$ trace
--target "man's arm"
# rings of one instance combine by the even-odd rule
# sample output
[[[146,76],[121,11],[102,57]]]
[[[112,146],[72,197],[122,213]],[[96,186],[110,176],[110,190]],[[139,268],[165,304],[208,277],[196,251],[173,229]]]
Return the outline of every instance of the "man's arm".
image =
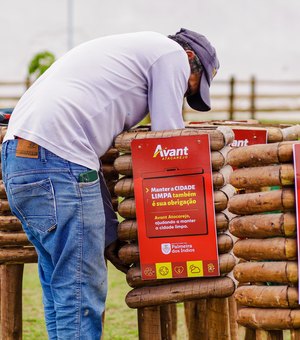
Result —
[[[116,213],[114,212],[113,207],[111,201],[111,196],[105,182],[102,172],[99,172],[100,184],[101,190],[104,208],[105,218],[105,250],[104,254],[107,260],[108,260],[119,270],[125,273],[128,271],[129,267],[122,263],[118,256],[118,252],[123,243],[118,240],[117,235],[117,229],[119,224]]]

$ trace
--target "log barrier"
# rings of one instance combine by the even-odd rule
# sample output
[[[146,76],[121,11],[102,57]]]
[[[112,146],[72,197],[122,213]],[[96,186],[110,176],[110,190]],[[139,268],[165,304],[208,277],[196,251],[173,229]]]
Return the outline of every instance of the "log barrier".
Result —
[[[176,302],[183,302],[185,307],[186,323],[195,327],[189,328],[189,339],[199,339],[199,332],[205,334],[205,339],[208,335],[212,339],[217,339],[222,334],[222,339],[237,339],[237,322],[230,318],[228,296],[232,296],[235,286],[231,278],[227,276],[233,269],[236,263],[235,257],[231,253],[234,241],[227,231],[232,214],[227,211],[228,200],[236,193],[232,185],[228,184],[232,168],[226,161],[227,155],[230,149],[227,145],[233,141],[232,130],[226,127],[192,128],[182,130],[155,132],[151,132],[144,126],[143,128],[118,135],[113,146],[121,153],[114,163],[114,167],[119,173],[120,178],[115,185],[114,192],[119,198],[118,212],[124,220],[118,226],[118,238],[122,241],[128,242],[119,251],[118,255],[123,263],[131,266],[126,276],[127,283],[133,288],[126,296],[127,306],[138,309],[139,339],[148,339],[151,326],[155,319],[155,339],[162,339],[163,330],[161,320],[162,307],[172,305],[176,307]],[[218,234],[218,243],[220,270],[222,276],[218,278],[195,278],[152,280],[142,280],[139,264],[139,250],[137,242],[137,233],[136,208],[134,195],[133,174],[130,144],[133,139],[178,136],[204,134],[209,134],[211,150],[211,161],[213,172],[214,203],[216,215],[216,226]],[[194,313],[202,306],[204,300],[207,307],[206,319],[215,327],[209,330],[202,316]],[[170,321],[169,329],[174,329],[174,322]],[[156,325],[160,325],[161,331],[157,331]],[[200,328],[194,325],[201,323]],[[149,322],[145,319],[149,318]]]
[[[133,288],[126,297],[127,305],[138,310],[139,339],[176,339],[176,302],[183,302],[185,306],[186,323],[189,327],[189,339],[228,339],[236,340],[238,336],[236,316],[239,324],[246,327],[246,339],[253,339],[266,334],[270,339],[281,339],[283,329],[291,329],[291,339],[300,339],[300,316],[297,302],[298,264],[296,258],[296,234],[293,159],[292,146],[299,137],[299,127],[278,128],[272,127],[264,127],[267,131],[268,144],[230,149],[229,144],[235,139],[232,130],[227,125],[207,126],[192,124],[181,130],[151,132],[148,127],[141,127],[117,136],[113,147],[101,158],[103,173],[111,194],[114,207],[125,219],[118,227],[118,239],[129,243],[126,247],[120,250],[120,258],[133,264],[126,276],[129,286]],[[135,207],[132,174],[132,161],[130,153],[130,144],[133,139],[193,135],[208,134],[210,138],[216,220],[221,277],[215,278],[196,278],[172,280],[142,280],[139,265],[139,255],[137,242],[137,224],[135,218]],[[11,215],[5,193],[4,185],[0,181],[0,252],[1,274],[1,334],[3,339],[22,339],[22,322],[21,287],[24,263],[37,262],[36,254],[22,230],[20,222]],[[227,275],[233,270],[234,278],[242,285],[235,291],[234,281]],[[249,193],[237,195],[233,187],[247,190]],[[1,143],[6,132],[6,127],[0,127],[0,137]],[[279,186],[280,189],[272,191],[261,191],[270,186]],[[241,307],[237,309],[233,297],[234,290],[234,297]],[[236,265],[236,255],[242,260]],[[120,196],[125,200],[118,203]],[[234,245],[235,237],[240,238]],[[232,173],[232,167],[238,168]],[[231,254],[232,248],[235,255]]]
[[[229,150],[226,162],[236,169],[230,174],[229,183],[238,189],[246,190],[244,192],[229,198],[228,209],[231,213],[237,215],[229,221],[229,230],[231,234],[238,238],[233,247],[233,253],[240,260],[233,270],[233,274],[239,285],[234,295],[239,307],[237,313],[237,323],[247,328],[245,339],[259,339],[265,337],[269,339],[283,339],[283,330],[290,330],[291,339],[300,339],[300,310],[298,302],[298,272],[297,249],[296,204],[294,184],[293,144],[300,142],[296,140],[278,142],[271,144],[252,145]]]

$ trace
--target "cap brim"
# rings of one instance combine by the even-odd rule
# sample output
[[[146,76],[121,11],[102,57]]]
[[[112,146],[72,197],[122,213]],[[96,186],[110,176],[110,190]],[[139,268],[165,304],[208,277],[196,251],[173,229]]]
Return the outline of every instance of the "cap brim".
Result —
[[[210,88],[209,84],[207,80],[204,72],[203,72],[200,80],[199,93],[187,97],[187,101],[190,107],[198,111],[208,111],[211,109],[210,94],[209,88]]]

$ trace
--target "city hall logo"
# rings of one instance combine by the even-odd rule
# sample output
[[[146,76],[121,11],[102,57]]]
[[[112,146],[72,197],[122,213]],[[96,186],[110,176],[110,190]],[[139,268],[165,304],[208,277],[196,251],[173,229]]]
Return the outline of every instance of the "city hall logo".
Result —
[[[171,244],[169,243],[165,243],[161,244],[161,249],[163,254],[167,255],[171,253]]]
[[[158,144],[153,154],[153,158],[155,158],[159,156],[162,160],[166,160],[183,159],[187,159],[188,157],[188,147],[186,146],[182,148],[169,148],[165,147],[163,148],[161,144]]]

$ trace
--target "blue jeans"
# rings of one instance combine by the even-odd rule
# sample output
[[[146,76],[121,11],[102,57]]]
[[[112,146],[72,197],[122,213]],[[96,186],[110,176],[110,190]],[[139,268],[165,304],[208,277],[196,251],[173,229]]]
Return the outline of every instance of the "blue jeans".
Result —
[[[105,214],[103,201],[99,181],[103,180],[101,176],[96,181],[88,183],[78,183],[79,173],[85,172],[89,169],[65,160],[39,146],[39,155],[37,159],[16,157],[16,147],[19,140],[12,140],[4,143],[2,147],[2,165],[3,177],[11,210],[21,221],[25,232],[37,251],[39,275],[43,291],[43,299],[46,323],[49,339],[54,340],[58,339],[65,340],[71,339],[100,340],[102,329],[101,319],[104,309],[107,290],[107,271],[104,256]]]

